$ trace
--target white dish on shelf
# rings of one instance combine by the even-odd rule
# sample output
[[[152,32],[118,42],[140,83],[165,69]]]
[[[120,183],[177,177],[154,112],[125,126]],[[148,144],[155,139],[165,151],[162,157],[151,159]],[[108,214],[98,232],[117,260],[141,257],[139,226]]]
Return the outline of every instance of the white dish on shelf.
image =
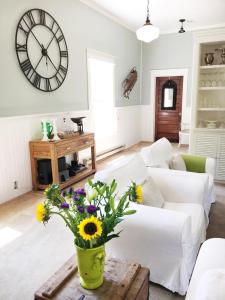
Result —
[[[217,124],[217,121],[215,120],[206,120],[206,127],[210,129],[215,129],[217,126],[216,122]]]

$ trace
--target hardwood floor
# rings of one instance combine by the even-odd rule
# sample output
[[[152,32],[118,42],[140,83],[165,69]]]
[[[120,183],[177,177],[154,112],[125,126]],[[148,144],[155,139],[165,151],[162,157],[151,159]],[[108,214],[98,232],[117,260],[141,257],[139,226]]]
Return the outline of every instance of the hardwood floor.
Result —
[[[0,295],[0,299],[5,300],[28,300],[33,299],[34,292],[74,253],[73,239],[69,231],[65,229],[65,225],[60,219],[56,217],[46,227],[38,223],[35,218],[35,205],[43,199],[43,192],[30,192],[0,206]],[[216,188],[219,199],[212,209],[211,218],[208,235],[211,237],[216,236],[225,237],[225,222],[224,218],[225,212],[225,187],[219,184]],[[184,298],[167,290],[160,286],[151,283],[150,288],[150,300],[182,300]],[[140,143],[132,147],[111,157],[97,163],[98,170],[102,169],[110,165],[110,162],[114,159],[134,153],[140,150],[147,143]],[[87,180],[84,180],[75,185],[75,187],[82,187]]]

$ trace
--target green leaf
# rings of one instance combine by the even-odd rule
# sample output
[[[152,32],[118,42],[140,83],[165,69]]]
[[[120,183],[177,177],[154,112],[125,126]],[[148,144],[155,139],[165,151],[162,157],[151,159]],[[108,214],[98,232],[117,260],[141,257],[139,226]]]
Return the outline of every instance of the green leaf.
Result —
[[[125,193],[120,199],[120,200],[117,207],[117,211],[123,208],[125,201],[126,203],[127,193]]]
[[[124,219],[120,218],[117,218],[114,222],[114,228],[117,224],[121,223]]]
[[[93,185],[93,183],[91,179],[88,179],[88,184],[91,188]]]
[[[114,178],[111,184],[111,193],[114,193],[117,187],[117,183],[116,182]]]
[[[108,186],[104,185],[100,188],[101,194],[102,195],[105,193],[106,189],[106,187]]]
[[[119,236],[119,234],[113,234],[108,236],[107,236],[105,240],[105,242],[107,242],[114,238],[118,238]]]
[[[126,211],[122,214],[127,215],[131,215],[136,213],[136,210],[129,210],[127,211]]]
[[[105,210],[106,214],[110,212],[111,209],[110,204],[109,202],[108,202],[105,207]]]
[[[109,203],[111,208],[114,213],[115,210],[115,202],[113,197],[111,196],[109,199]]]

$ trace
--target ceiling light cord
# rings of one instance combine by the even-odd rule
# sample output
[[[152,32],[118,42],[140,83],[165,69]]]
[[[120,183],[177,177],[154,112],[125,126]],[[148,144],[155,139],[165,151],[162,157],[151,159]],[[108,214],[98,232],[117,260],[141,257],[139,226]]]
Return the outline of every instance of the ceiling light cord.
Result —
[[[149,0],[147,0],[147,14],[146,23],[150,23],[150,19],[149,8]]]

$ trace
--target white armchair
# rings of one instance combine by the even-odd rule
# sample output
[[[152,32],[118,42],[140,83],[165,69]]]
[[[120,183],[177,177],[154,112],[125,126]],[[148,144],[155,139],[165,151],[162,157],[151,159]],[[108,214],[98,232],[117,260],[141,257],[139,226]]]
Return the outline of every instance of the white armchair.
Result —
[[[151,167],[164,168],[169,169],[171,166],[170,162],[173,160],[174,154],[173,148],[169,141],[165,138],[161,138],[161,139],[155,142],[151,145],[147,147],[142,148],[140,152],[142,156],[145,163],[146,167]],[[209,175],[208,188],[207,194],[208,210],[210,209],[211,203],[215,202],[215,197],[214,186],[213,179],[214,181],[216,163],[214,158],[206,157],[205,163],[204,170],[205,168],[205,173]],[[190,169],[190,161],[192,166],[195,166],[195,161],[197,165],[198,159],[202,157],[186,154],[183,155],[185,170],[189,172],[184,173],[191,173],[191,176],[194,176],[194,172]],[[205,174],[197,171],[198,167],[195,167],[196,173],[201,174]],[[184,171],[179,171],[180,173]]]
[[[114,178],[118,183],[119,193],[123,191],[133,180],[138,184],[142,184],[147,177],[151,176],[164,197],[164,206],[159,208],[131,203],[131,206],[137,210],[137,213],[128,217],[123,223],[119,224],[118,230],[123,229],[121,237],[110,242],[107,246],[107,253],[118,258],[141,262],[143,266],[149,267],[151,271],[151,281],[160,284],[174,292],[177,292],[182,295],[186,293],[189,281],[194,265],[200,245],[205,240],[206,226],[203,207],[205,186],[209,183],[207,175],[198,180],[194,178],[177,178],[177,175],[166,175],[158,169],[150,168],[151,172],[146,168],[140,153],[125,159],[110,168],[96,173],[94,179],[110,183]]]

